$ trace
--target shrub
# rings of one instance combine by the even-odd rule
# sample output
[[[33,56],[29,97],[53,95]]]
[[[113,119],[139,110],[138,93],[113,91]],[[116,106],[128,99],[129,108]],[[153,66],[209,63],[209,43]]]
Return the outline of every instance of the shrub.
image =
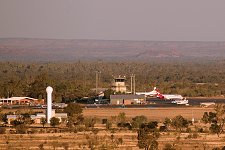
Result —
[[[44,150],[44,144],[41,144],[38,146],[40,150]]]
[[[64,109],[64,113],[65,111],[68,115],[69,116],[73,116],[75,114],[81,114],[83,110],[81,106],[78,104],[73,103],[69,103],[68,106]]]
[[[192,132],[191,128],[187,128],[186,131],[187,133],[191,133]]]
[[[193,133],[192,137],[196,139],[198,137],[198,133]]]
[[[124,128],[128,128],[130,131],[132,128],[132,127],[130,123],[121,122],[116,125],[119,127]]]
[[[89,118],[85,120],[85,124],[84,122],[86,128],[93,127],[94,127],[94,126],[96,122],[95,118]]]
[[[171,144],[167,143],[166,145],[165,143],[165,148],[164,146],[163,150],[176,150]]]
[[[111,122],[107,122],[106,125],[106,129],[108,130],[112,127],[112,123]]]
[[[147,126],[149,129],[156,129],[158,125],[158,122],[156,121],[152,121],[148,123]]]
[[[182,131],[182,128],[187,128],[188,127],[188,123],[187,119],[183,118],[183,116],[179,115],[175,117],[172,119],[172,125],[177,131],[179,131],[177,130]]]
[[[25,134],[27,131],[27,127],[23,124],[19,124],[21,125],[17,125],[16,128],[16,133],[19,134]]]
[[[221,150],[220,148],[216,147],[211,150]],[[222,149],[223,150],[223,149]]]
[[[195,133],[191,134],[191,133],[186,137],[189,138],[194,138],[194,139],[198,138],[198,133]]]
[[[50,125],[54,127],[60,124],[60,121],[59,123],[60,119],[59,118],[53,117],[50,119]]]
[[[0,134],[5,134],[6,130],[4,127],[0,127]]]
[[[95,135],[96,134],[99,132],[99,129],[95,128],[93,128],[92,131]]]
[[[164,132],[167,131],[167,127],[165,126],[160,126],[159,129],[160,132]]]
[[[103,120],[102,118],[102,124],[106,124],[108,121],[108,120],[104,118]]]
[[[133,128],[139,128],[141,124],[148,122],[147,121],[147,117],[142,115],[141,116],[137,116],[131,119],[133,120],[132,123],[131,122]]]
[[[122,138],[118,138],[118,144],[122,144],[121,145],[123,144],[123,139]]]
[[[203,133],[204,131],[204,129],[203,128],[199,128],[198,131],[198,132]]]
[[[43,117],[40,119],[42,126],[43,124],[43,128],[44,126],[47,122],[47,119]]]

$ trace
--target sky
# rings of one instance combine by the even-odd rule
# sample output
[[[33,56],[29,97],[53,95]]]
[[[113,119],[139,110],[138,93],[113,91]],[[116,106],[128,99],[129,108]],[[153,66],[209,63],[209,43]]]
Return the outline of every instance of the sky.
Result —
[[[163,41],[225,41],[225,0],[0,0],[0,38],[34,38],[57,39],[90,39],[113,40]]]

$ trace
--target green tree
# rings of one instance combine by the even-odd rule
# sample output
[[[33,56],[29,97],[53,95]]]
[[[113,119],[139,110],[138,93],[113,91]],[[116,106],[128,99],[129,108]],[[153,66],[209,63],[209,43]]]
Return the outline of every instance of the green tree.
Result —
[[[25,125],[30,125],[34,123],[34,120],[32,119],[30,114],[29,113],[26,113],[22,114],[22,120]]]
[[[92,127],[93,128],[96,122],[96,118],[87,118],[84,123],[86,128],[88,128]]]
[[[106,123],[106,128],[107,130],[111,129],[112,125],[112,123],[108,121]]]
[[[216,116],[215,114],[214,120],[211,125],[210,129],[212,132],[217,134],[218,136],[218,138],[223,131],[223,129],[225,122],[225,105],[223,104],[216,104],[214,108],[215,112]]]
[[[5,134],[6,130],[6,128],[4,127],[0,127],[0,134]]]
[[[206,124],[209,123],[209,117],[208,112],[204,112],[202,119],[200,120],[204,121],[202,122]]]
[[[133,128],[139,128],[141,125],[142,124],[147,122],[147,117],[142,115],[141,116],[137,116],[133,118],[132,117],[132,122],[131,123]]]
[[[65,111],[68,115],[69,116],[73,116],[75,114],[81,114],[83,110],[81,106],[79,104],[73,103],[69,103],[68,106],[64,109],[64,113]]]
[[[109,90],[105,90],[104,93],[104,98],[106,99],[110,99],[110,95],[113,95],[114,93],[115,92],[111,89],[107,89]]]
[[[221,131],[220,126],[216,123],[212,123],[210,127],[211,128],[209,128],[212,133],[216,133],[218,136],[219,137]]]
[[[147,125],[148,129],[151,130],[156,130],[156,129],[158,126],[158,122],[156,121],[150,121]]]
[[[42,73],[38,75],[35,79],[30,85],[28,91],[28,95],[35,98],[39,98],[43,99],[45,97],[46,91],[46,87],[49,85],[51,81],[50,82],[48,75],[46,73]]]
[[[126,121],[126,114],[124,112],[120,112],[118,116],[118,122],[121,123],[125,123]]]
[[[147,125],[143,125],[139,128],[138,133],[138,138],[137,136],[138,141],[138,144],[137,144],[139,148],[144,148],[146,150],[157,150],[158,148],[158,144],[157,139],[158,139],[160,135],[158,131],[155,129],[157,128],[153,129],[149,129]]]
[[[188,121],[180,115],[177,116],[172,119],[172,125],[177,131],[179,131],[177,130],[182,131],[183,128],[187,128],[188,126]]]
[[[164,145],[166,146],[162,149],[165,150],[176,150],[173,145],[172,145],[168,143]]]
[[[71,103],[69,103],[67,107],[64,109],[64,113],[65,111],[68,115],[68,124],[66,124],[70,127],[72,127],[82,122],[83,122],[84,118],[82,114],[83,109],[82,108],[79,104]]]
[[[40,122],[43,126],[44,128],[44,126],[47,122],[47,119],[43,117],[41,117]]]
[[[166,117],[163,123],[166,129],[167,130],[168,130],[172,123],[172,120]]]
[[[216,116],[218,115],[214,112],[209,112],[209,116],[208,114],[209,118],[208,119],[209,123],[215,122],[216,120]]]
[[[50,120],[50,124],[53,128],[54,127],[60,124],[60,119],[55,117],[52,117]]]
[[[16,133],[19,134],[25,134],[27,131],[27,126],[24,124],[20,124],[16,126]]]

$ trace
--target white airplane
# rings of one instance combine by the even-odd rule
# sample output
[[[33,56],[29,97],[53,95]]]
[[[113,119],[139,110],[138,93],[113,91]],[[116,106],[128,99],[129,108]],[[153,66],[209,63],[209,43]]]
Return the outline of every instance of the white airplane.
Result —
[[[182,99],[178,100],[175,100],[170,103],[173,103],[179,105],[188,105],[188,99],[187,101],[185,97],[184,99],[180,100]]]
[[[155,86],[154,89],[152,91],[148,92],[136,92],[136,95],[145,95],[146,97],[149,96],[153,96],[157,95],[157,91]]]
[[[208,107],[216,104],[213,102],[204,102],[199,104],[201,105],[199,106],[204,107]]]
[[[181,95],[177,94],[162,94],[158,91],[156,89],[157,93],[157,98],[171,100],[183,100],[184,99]]]

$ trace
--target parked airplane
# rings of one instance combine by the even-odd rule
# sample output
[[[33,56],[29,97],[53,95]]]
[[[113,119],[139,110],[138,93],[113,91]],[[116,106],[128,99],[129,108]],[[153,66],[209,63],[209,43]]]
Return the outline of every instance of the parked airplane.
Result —
[[[145,95],[146,97],[149,96],[153,96],[157,95],[157,91],[155,86],[154,89],[152,91],[148,92],[136,92],[136,95]]]
[[[175,94],[162,94],[158,91],[156,89],[157,93],[157,98],[171,100],[179,99],[180,100],[184,99],[181,95]]]
[[[170,103],[173,103],[179,105],[188,105],[188,99],[187,101],[185,97],[184,99],[175,100]]]
[[[213,102],[203,102],[199,104],[201,105],[199,106],[204,107],[208,107],[216,104]]]

